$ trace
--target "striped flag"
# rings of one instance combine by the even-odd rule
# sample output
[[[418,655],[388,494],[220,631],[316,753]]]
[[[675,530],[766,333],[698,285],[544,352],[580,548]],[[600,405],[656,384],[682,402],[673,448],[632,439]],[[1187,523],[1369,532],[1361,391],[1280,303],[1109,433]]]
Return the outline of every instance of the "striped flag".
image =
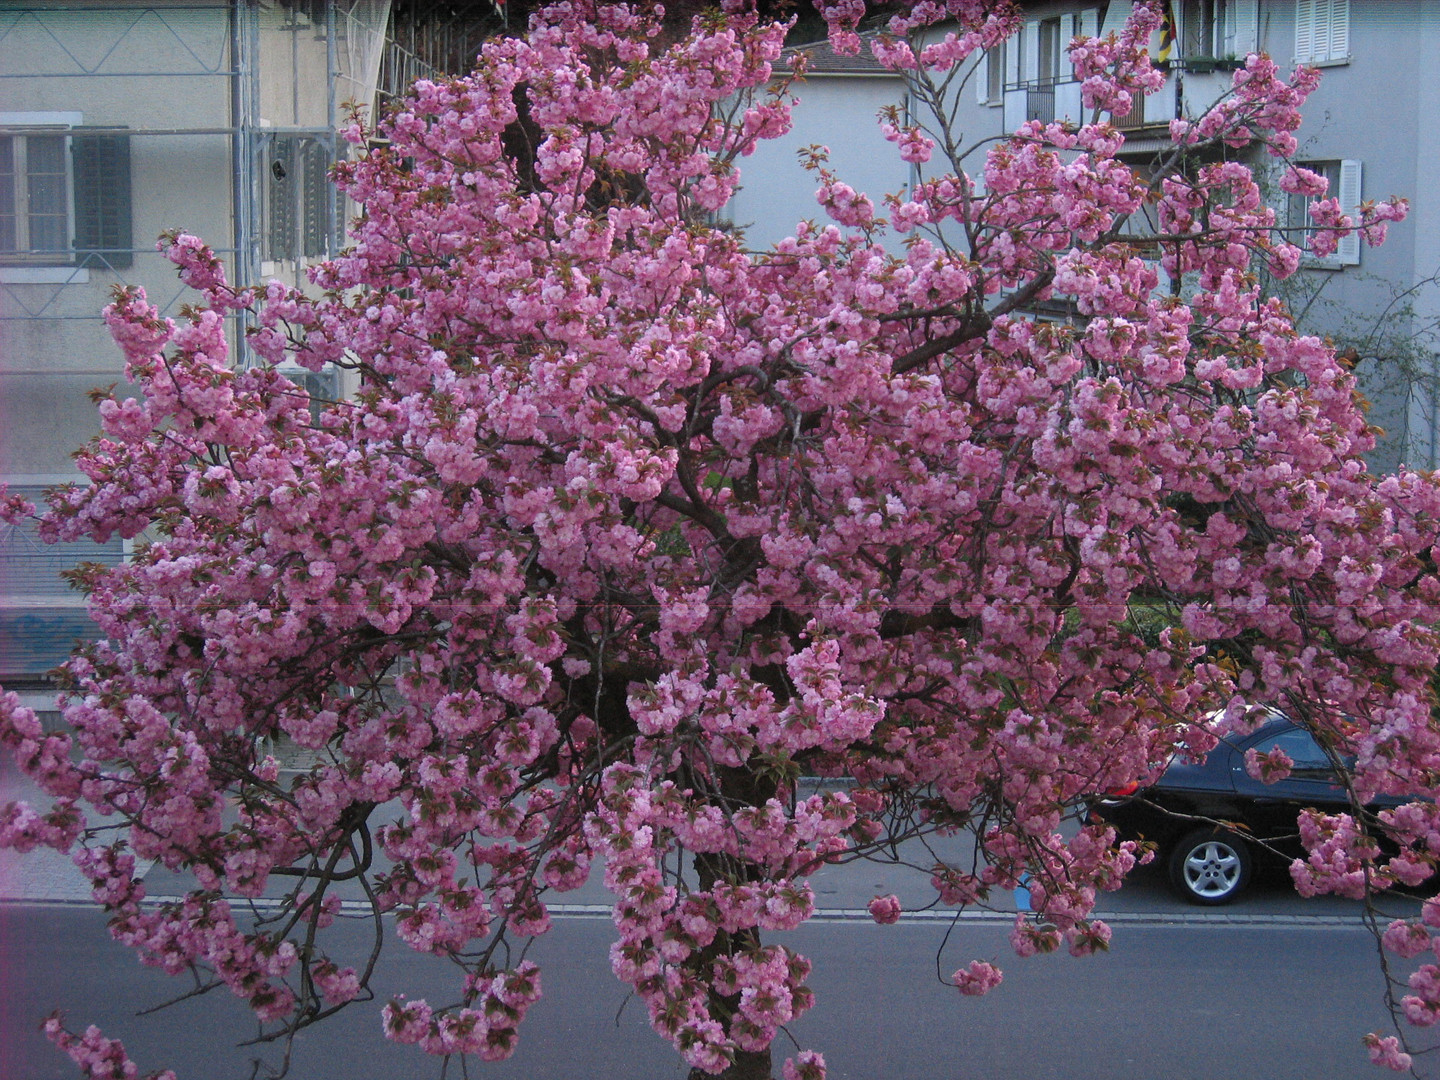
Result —
[[[1164,16],[1162,25],[1160,29],[1160,40],[1156,58],[1160,61],[1169,61],[1174,50],[1177,34],[1177,26],[1172,3],[1167,0],[1164,6]]]

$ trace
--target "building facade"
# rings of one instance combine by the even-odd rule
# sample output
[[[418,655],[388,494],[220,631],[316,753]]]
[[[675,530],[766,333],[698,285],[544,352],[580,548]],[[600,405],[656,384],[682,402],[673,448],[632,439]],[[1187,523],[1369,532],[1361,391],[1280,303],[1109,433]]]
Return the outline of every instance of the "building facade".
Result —
[[[1332,258],[1307,258],[1295,279],[1274,284],[1306,331],[1332,335],[1342,347],[1354,349],[1372,420],[1386,432],[1371,464],[1378,469],[1440,466],[1436,354],[1440,349],[1440,208],[1428,171],[1436,153],[1440,71],[1430,60],[1440,48],[1440,0],[1173,0],[1168,6],[1167,27],[1152,37],[1150,51],[1168,73],[1162,90],[1137,102],[1129,115],[1111,118],[1128,139],[1121,156],[1141,170],[1167,146],[1170,119],[1200,115],[1226,92],[1246,53],[1263,50],[1281,65],[1306,64],[1322,69],[1321,85],[1305,106],[1297,162],[1325,174],[1346,210],[1367,199],[1410,198],[1412,214],[1380,248],[1361,248],[1358,236],[1346,239]],[[788,164],[809,143],[839,140],[856,164],[852,173],[836,154],[836,173],[877,202],[920,179],[879,136],[876,114],[885,105],[908,111],[905,80],[851,60],[852,70],[823,70],[796,87],[795,132],[742,163],[742,187],[730,215],[756,248],[792,232],[796,218],[821,218],[813,197],[814,179]],[[1073,36],[1119,32],[1134,7],[1130,0],[1043,0],[1024,3],[1024,26],[1003,48],[975,58],[954,83],[953,126],[968,146],[1003,137],[1029,119],[1087,121],[1065,47]],[[1288,200],[1276,188],[1273,200],[1283,225],[1299,231],[1307,221],[1302,200]],[[1247,158],[1264,180],[1274,161],[1261,153]],[[983,171],[979,152],[964,163],[972,177]]]
[[[175,316],[187,298],[173,268],[154,246],[161,232],[180,229],[203,237],[225,260],[230,281],[243,286],[275,278],[303,286],[308,265],[339,250],[349,213],[326,175],[346,146],[336,135],[351,101],[370,109],[417,78],[467,65],[496,11],[491,3],[408,4],[402,0],[186,0],[134,3],[113,0],[5,0],[0,3],[0,482],[31,497],[51,485],[79,479],[69,454],[99,431],[91,390],[126,392],[122,358],[106,332],[100,313],[116,286],[141,285],[162,313]],[[47,671],[93,630],[80,599],[57,574],[80,561],[115,563],[126,556],[124,543],[43,546],[28,527],[0,525],[0,684],[44,690]],[[312,393],[336,393],[334,379],[304,374]],[[231,336],[244,363],[242,326]]]

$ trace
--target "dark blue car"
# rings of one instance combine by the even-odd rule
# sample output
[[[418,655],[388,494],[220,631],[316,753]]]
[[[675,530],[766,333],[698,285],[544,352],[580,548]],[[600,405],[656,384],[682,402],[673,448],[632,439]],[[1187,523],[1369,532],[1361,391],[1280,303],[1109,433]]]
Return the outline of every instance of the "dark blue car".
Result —
[[[1123,839],[1141,839],[1154,842],[1173,888],[1185,899],[1196,904],[1217,905],[1231,902],[1247,888],[1256,858],[1283,861],[1302,855],[1297,823],[1299,812],[1309,806],[1328,813],[1351,810],[1346,791],[1338,782],[1333,765],[1310,734],[1276,712],[1252,734],[1225,738],[1201,763],[1191,764],[1177,758],[1154,785],[1131,794],[1111,793],[1090,802],[1089,818],[1113,824]],[[1272,784],[1251,778],[1245,767],[1245,752],[1252,748],[1263,754],[1278,745],[1295,763],[1289,777]],[[1381,805],[1397,805],[1404,799],[1383,799]]]

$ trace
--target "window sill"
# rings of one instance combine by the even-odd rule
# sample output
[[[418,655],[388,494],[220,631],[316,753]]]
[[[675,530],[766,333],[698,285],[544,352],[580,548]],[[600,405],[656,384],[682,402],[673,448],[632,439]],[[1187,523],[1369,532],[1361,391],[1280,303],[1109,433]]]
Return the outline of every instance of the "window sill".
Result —
[[[70,266],[0,266],[0,284],[87,284],[91,278],[89,268]]]

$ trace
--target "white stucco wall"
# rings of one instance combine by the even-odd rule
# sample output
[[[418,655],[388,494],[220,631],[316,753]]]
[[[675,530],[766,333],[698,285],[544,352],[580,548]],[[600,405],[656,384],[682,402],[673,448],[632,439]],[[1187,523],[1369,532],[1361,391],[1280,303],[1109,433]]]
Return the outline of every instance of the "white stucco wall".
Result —
[[[883,195],[898,191],[910,182],[910,168],[880,133],[877,113],[886,106],[903,104],[904,89],[901,80],[893,76],[813,75],[796,86],[792,132],[781,138],[763,143],[752,156],[740,160],[741,187],[725,211],[753,249],[764,249],[793,234],[797,223],[803,220],[828,220],[815,198],[817,177],[803,168],[798,155],[801,149],[814,144],[829,147],[829,168],[850,186],[869,195],[883,215]]]

